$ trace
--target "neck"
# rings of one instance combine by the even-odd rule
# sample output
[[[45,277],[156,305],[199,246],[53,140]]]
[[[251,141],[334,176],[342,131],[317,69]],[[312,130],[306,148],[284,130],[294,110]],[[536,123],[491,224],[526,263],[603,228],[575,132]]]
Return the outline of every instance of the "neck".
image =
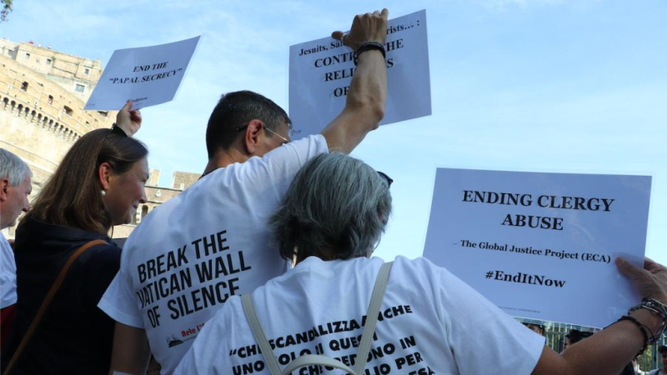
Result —
[[[248,157],[240,152],[236,148],[231,148],[227,150],[220,150],[211,158],[209,160],[204,171],[203,175],[210,173],[215,170],[220,168],[224,168],[230,165],[238,162],[241,163],[247,161]]]
[[[311,255],[324,261],[339,260],[346,260],[332,248],[328,247],[323,247],[316,253]],[[296,258],[295,265],[299,263],[305,259],[297,250],[297,254]],[[372,254],[372,251],[369,251],[365,256],[365,257],[370,258]],[[365,255],[359,255],[351,258],[348,259],[353,259],[362,257]]]

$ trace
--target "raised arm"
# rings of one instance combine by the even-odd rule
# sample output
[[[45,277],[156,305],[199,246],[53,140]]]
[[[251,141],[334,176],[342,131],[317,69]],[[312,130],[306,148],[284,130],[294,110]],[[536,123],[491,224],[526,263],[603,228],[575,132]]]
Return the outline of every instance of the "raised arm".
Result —
[[[365,51],[358,56],[358,64],[347,95],[345,108],[322,132],[330,150],[349,153],[361,142],[368,132],[377,128],[384,115],[387,95],[387,78],[386,63],[382,51],[371,49]],[[381,12],[377,11],[356,16],[353,21],[350,33],[346,35],[339,31],[333,33],[332,37],[340,40],[356,52],[362,44],[368,42],[375,42],[384,45],[386,37],[388,10],[384,8]]]
[[[617,375],[637,354],[645,346],[645,339],[641,329],[636,324],[629,320],[623,320],[569,347],[560,356],[546,346],[533,373],[537,375],[564,374],[604,374]],[[667,303],[667,269],[663,266],[654,262],[647,258],[643,269],[638,268],[619,258],[616,262],[619,269],[625,276],[632,280],[642,297],[653,299],[663,304]],[[665,317],[644,308],[641,308],[628,315],[639,323],[645,325],[644,329],[648,336],[658,333],[665,322]]]

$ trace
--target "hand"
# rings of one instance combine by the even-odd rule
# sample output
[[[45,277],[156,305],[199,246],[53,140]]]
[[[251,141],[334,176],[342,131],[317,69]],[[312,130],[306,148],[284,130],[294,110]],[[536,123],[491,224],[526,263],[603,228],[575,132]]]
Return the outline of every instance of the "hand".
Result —
[[[643,269],[633,266],[621,257],[616,259],[616,264],[620,272],[631,280],[639,292],[642,298],[653,298],[663,303],[667,303],[667,268],[655,262],[648,258],[645,258],[644,267]]]
[[[141,126],[142,118],[139,110],[131,110],[132,105],[132,101],[128,100],[118,113],[117,115],[116,122],[117,126],[121,128],[130,138],[138,131]]]
[[[340,40],[346,45],[350,47],[355,51],[365,42],[378,42],[384,45],[387,33],[387,27],[388,11],[386,8],[381,11],[377,11],[355,16],[352,25],[351,30],[348,35],[340,31],[336,31],[332,33],[332,38]]]

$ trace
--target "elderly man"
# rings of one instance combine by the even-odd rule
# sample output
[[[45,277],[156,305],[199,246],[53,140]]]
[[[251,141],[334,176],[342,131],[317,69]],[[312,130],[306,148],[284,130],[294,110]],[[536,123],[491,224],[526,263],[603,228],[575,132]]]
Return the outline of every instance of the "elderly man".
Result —
[[[0,148],[0,230],[13,226],[21,212],[27,212],[29,208],[28,197],[32,190],[31,179],[32,173],[28,166],[19,157],[8,151]],[[17,300],[16,287],[16,267],[12,248],[0,231],[0,304],[1,312],[0,323],[2,335],[2,343],[4,344],[5,335],[9,332],[9,325],[12,319],[14,306]]]
[[[163,373],[172,373],[202,327],[231,296],[248,293],[289,269],[289,262],[282,259],[270,242],[266,219],[278,205],[296,173],[309,159],[332,150],[351,152],[370,131],[377,128],[384,114],[387,91],[387,79],[384,44],[387,32],[387,9],[355,17],[349,35],[337,31],[332,35],[354,51],[357,64],[343,110],[321,133],[293,142],[289,139],[291,122],[285,111],[269,99],[249,91],[229,93],[220,100],[208,122],[206,141],[209,160],[201,179],[178,196],[152,211],[133,232],[123,249],[120,271],[99,303],[99,307],[117,321],[112,359],[112,370],[129,373],[142,373],[150,351],[161,365]]]

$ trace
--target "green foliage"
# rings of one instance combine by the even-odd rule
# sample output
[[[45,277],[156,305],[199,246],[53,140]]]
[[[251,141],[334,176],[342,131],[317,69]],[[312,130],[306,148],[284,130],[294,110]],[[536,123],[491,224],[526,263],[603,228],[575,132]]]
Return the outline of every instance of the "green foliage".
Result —
[[[2,8],[0,11],[0,22],[7,21],[7,17],[8,15],[12,10],[12,6],[13,0],[0,0],[0,5]]]

